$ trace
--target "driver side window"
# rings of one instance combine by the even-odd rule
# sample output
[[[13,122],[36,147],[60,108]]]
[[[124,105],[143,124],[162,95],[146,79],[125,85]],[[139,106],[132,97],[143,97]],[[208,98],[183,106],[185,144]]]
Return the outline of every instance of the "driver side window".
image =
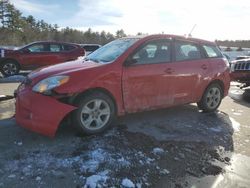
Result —
[[[170,62],[171,60],[171,41],[169,40],[157,40],[155,41],[151,41],[149,42],[141,48],[132,56],[132,60],[134,61],[136,65],[139,64],[150,64],[161,63]]]
[[[26,49],[30,50],[29,51],[34,53],[39,52],[45,52],[46,51],[45,46],[44,44],[35,44],[33,45],[32,45]]]

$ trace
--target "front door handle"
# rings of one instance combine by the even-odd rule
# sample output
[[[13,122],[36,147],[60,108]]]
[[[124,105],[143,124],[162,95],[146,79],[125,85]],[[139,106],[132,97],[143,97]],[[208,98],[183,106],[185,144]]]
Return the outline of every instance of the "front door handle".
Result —
[[[175,71],[171,68],[167,68],[167,70],[166,68],[164,72],[168,74],[171,74]]]

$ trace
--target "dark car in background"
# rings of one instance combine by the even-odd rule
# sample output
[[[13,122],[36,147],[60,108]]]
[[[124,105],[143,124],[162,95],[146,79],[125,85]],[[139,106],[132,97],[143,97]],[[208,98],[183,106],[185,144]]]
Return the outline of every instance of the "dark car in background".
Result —
[[[85,50],[79,45],[71,43],[57,42],[43,41],[41,42],[35,42],[19,48],[13,49],[8,49],[2,48],[0,55],[0,72],[5,76],[9,76],[13,75],[18,74],[20,70],[32,70],[41,67],[60,63],[77,59],[80,56],[85,56]]]
[[[98,44],[80,44],[81,47],[85,50],[86,54],[87,55],[93,52],[102,46]]]
[[[230,76],[232,81],[237,81],[241,83],[242,83],[241,89],[242,88],[250,86],[250,58],[246,59],[241,59],[233,61],[232,62],[231,67],[231,71]]]

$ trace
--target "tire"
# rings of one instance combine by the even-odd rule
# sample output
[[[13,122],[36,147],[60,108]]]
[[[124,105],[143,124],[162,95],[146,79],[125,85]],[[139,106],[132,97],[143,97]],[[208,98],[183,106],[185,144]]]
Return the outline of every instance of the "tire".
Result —
[[[102,93],[91,93],[82,97],[77,101],[78,105],[78,110],[74,111],[72,117],[72,121],[75,127],[76,127],[80,134],[87,135],[97,134],[102,132],[112,125],[111,124],[114,120],[116,116],[115,106],[113,100],[108,96]]]
[[[202,112],[212,112],[216,111],[219,106],[221,103],[223,96],[223,94],[221,86],[218,84],[214,83],[214,84],[209,85],[205,91],[203,95],[201,100],[197,103],[198,108],[202,110],[204,111]]]
[[[20,70],[20,67],[18,63],[14,60],[5,60],[5,61],[1,63],[0,68],[0,72],[1,70],[2,75],[6,77],[18,74]]]

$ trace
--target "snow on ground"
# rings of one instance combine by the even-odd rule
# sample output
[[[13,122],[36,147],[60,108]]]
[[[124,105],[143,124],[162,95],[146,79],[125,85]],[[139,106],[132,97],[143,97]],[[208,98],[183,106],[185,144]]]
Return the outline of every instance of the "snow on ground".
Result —
[[[9,83],[20,82],[24,81],[25,77],[26,76],[20,75],[16,75],[12,76],[3,78],[0,77],[0,83]]]
[[[122,186],[124,186],[126,188],[134,188],[135,186],[135,185],[130,179],[126,178],[122,180]]]
[[[155,148],[154,147],[153,152],[155,155],[160,155],[164,153],[164,150],[161,148]]]
[[[46,149],[30,150],[17,159],[8,161],[4,166],[3,170],[6,172],[6,176],[10,178],[20,177],[25,180],[32,179],[41,183],[47,178],[41,176],[56,176],[54,177],[64,176],[63,169],[73,169],[79,176],[79,180],[85,188],[90,188],[101,187],[109,185],[115,185],[119,184],[125,187],[136,187],[135,184],[142,185],[143,182],[146,183],[151,172],[149,169],[154,169],[152,172],[156,170],[159,175],[164,175],[162,173],[165,169],[160,168],[155,158],[159,159],[159,156],[152,157],[149,151],[150,156],[142,151],[125,147],[121,148],[115,145],[109,146],[105,140],[107,138],[113,137],[118,140],[117,136],[114,135],[114,131],[110,130],[103,138],[94,139],[90,142],[85,142],[88,146],[87,150],[81,150],[69,155],[64,155],[56,156],[53,152]],[[137,173],[137,179],[134,183],[126,177],[114,177],[113,173],[121,171],[125,171],[125,174],[130,174],[130,169],[132,169],[136,167],[135,173]],[[161,148],[152,148],[151,151],[153,150],[156,154],[163,154],[164,150]],[[23,143],[19,142],[13,143],[19,147],[24,147]],[[126,143],[126,140],[120,140],[119,142]],[[40,173],[45,172],[47,173]]]
[[[235,120],[234,118],[230,117],[229,118],[232,124],[232,126],[235,132],[239,132],[240,130],[240,123]]]
[[[106,183],[106,181],[108,178],[107,176],[97,175],[93,175],[89,177],[86,179],[86,182],[84,188],[93,188],[100,187],[101,185]]]

